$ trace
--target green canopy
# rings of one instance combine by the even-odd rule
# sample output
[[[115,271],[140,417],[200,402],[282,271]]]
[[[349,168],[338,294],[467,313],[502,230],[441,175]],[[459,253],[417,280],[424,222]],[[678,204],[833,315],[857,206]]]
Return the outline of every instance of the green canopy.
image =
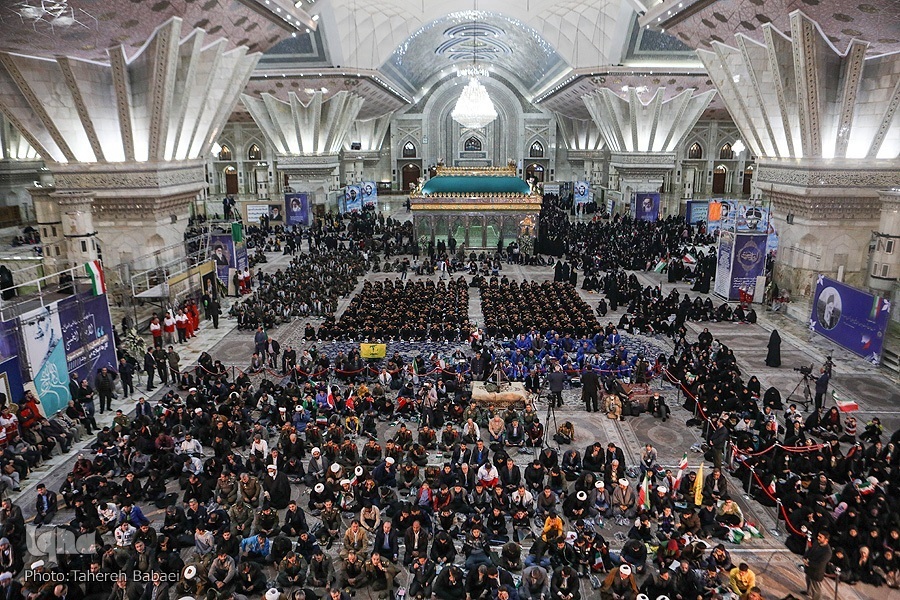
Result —
[[[494,194],[503,193],[530,194],[530,186],[520,178],[509,176],[436,176],[427,181],[422,188],[422,195],[457,193],[464,194]]]

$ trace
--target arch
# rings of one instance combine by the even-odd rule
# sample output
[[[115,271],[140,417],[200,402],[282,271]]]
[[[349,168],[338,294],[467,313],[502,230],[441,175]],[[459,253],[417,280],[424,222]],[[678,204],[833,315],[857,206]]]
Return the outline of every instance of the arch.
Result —
[[[726,143],[721,146],[719,154],[719,160],[730,160],[734,158],[734,153],[732,147],[730,143]]]
[[[539,140],[535,140],[531,145],[529,149],[529,158],[544,158],[544,146]]]
[[[464,143],[464,151],[469,152],[479,152],[483,151],[483,141],[478,137],[473,135],[466,139]]]
[[[402,158],[415,158],[417,155],[417,149],[415,144],[409,139],[402,147],[401,154]]]
[[[253,142],[248,148],[247,152],[247,156],[248,160],[253,161],[262,161],[262,151],[259,145]]]
[[[421,175],[421,168],[419,165],[412,163],[408,163],[401,168],[401,187],[402,191],[409,191],[416,186]]]
[[[223,174],[225,186],[224,193],[229,194],[238,194],[239,188],[237,169],[233,166],[228,164],[223,170]]]
[[[688,151],[687,158],[693,160],[699,160],[703,158],[703,151],[702,147],[698,142],[694,142],[690,147]]]
[[[545,167],[539,163],[532,163],[527,166],[525,170],[525,177],[526,181],[534,180],[536,182],[541,182],[545,181]]]
[[[716,194],[725,193],[726,189],[726,183],[728,175],[728,169],[724,165],[720,164],[715,167],[713,174],[712,187],[712,193]]]
[[[230,146],[226,144],[222,144],[220,150],[218,154],[218,159],[221,161],[229,161],[233,160],[233,154]]]

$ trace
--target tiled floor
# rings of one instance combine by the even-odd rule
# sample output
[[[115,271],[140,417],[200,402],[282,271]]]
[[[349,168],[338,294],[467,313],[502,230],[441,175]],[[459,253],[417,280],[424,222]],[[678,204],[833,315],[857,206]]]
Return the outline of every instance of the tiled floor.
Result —
[[[694,336],[705,325],[723,342],[734,349],[743,372],[757,374],[765,387],[775,385],[786,395],[799,379],[791,367],[808,364],[820,364],[829,348],[809,338],[808,331],[782,317],[761,312],[759,325],[719,324],[689,324]],[[661,464],[676,467],[684,451],[699,440],[698,430],[685,426],[685,421],[692,416],[681,408],[673,388],[658,381],[653,384],[671,399],[672,417],[666,424],[646,415],[614,422],[600,415],[584,412],[579,405],[579,390],[565,392],[565,405],[554,413],[558,423],[568,419],[575,425],[577,437],[575,446],[581,449],[596,440],[615,443],[624,449],[629,465],[637,462],[642,444],[650,442],[659,450]],[[756,573],[767,598],[780,598],[791,592],[797,594],[803,587],[803,575],[797,568],[798,559],[784,548],[781,536],[774,535],[774,511],[740,496],[739,502],[748,517],[760,524],[766,538],[750,540],[731,548],[736,560],[746,560]],[[838,393],[858,399],[864,418],[876,413],[882,415],[889,429],[900,424],[897,387],[866,362],[835,350],[836,375],[833,381]],[[191,364],[203,349],[226,363],[241,368],[248,363],[252,349],[252,332],[236,331],[234,321],[223,318],[217,331],[205,322],[199,336],[180,349],[183,365]],[[74,461],[75,452],[63,457],[56,457],[26,482],[25,490],[17,497],[27,516],[33,510],[34,485],[44,480],[51,489],[57,488]],[[764,367],[765,345],[772,327],[777,327],[781,333],[783,366],[778,370]],[[836,597],[849,600],[887,597],[897,592],[862,585],[853,587],[842,585]],[[504,265],[504,275],[517,280],[552,278],[552,269]],[[272,334],[278,340],[300,339],[305,320],[278,327]],[[648,284],[662,284],[664,295],[671,287],[659,275],[642,273],[638,276]],[[616,548],[615,534],[623,529],[610,524],[601,532]],[[287,257],[271,255],[265,269],[273,270],[287,262]],[[671,342],[663,337],[646,340],[666,352],[671,350]],[[597,305],[599,294],[578,291],[592,307]],[[134,400],[119,399],[113,407],[129,411]],[[690,467],[695,469],[702,458],[700,454],[688,452]],[[594,598],[599,595],[585,583],[582,590],[585,597]],[[601,324],[618,321],[621,311],[601,319]],[[405,210],[389,207],[388,213],[406,219]],[[478,322],[480,309],[476,300],[469,315]],[[368,275],[370,280],[395,278],[397,274]],[[379,439],[392,434],[396,426],[387,426]],[[832,598],[833,585],[826,582],[826,597]],[[350,301],[351,295],[339,302],[339,312]],[[522,454],[515,458],[524,465],[530,456]],[[543,416],[546,412],[546,404],[540,403],[537,411]],[[112,419],[108,413],[101,418],[101,424]],[[151,518],[161,518],[158,512],[150,512]],[[739,482],[732,481],[733,489],[739,489]],[[298,488],[295,498],[306,492]],[[685,291],[685,284],[678,284],[679,291]],[[65,520],[64,512],[57,519]]]

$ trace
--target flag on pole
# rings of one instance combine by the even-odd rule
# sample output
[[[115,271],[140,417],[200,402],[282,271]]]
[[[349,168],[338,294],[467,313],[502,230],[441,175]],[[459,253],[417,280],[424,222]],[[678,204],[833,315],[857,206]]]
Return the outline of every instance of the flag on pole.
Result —
[[[704,482],[703,475],[703,464],[701,461],[698,471],[697,478],[694,485],[694,504],[701,507],[703,498],[703,486]]]
[[[685,472],[688,466],[687,453],[685,452],[679,464],[679,469],[677,474],[673,485],[674,489],[669,491],[674,495],[679,488]]]
[[[645,476],[641,485],[639,492],[638,504],[645,510],[650,510],[650,494],[649,490],[650,480],[650,472],[649,470],[645,472]]]
[[[93,292],[94,296],[105,294],[107,290],[102,266],[100,260],[93,260],[84,264],[85,269],[92,282]]]

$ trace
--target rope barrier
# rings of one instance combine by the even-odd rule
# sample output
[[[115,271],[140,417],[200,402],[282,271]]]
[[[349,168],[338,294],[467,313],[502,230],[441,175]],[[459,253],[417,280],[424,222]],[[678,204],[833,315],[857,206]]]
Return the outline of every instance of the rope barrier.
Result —
[[[763,491],[771,500],[776,502],[780,508],[786,525],[791,532],[796,535],[803,536],[807,535],[802,530],[798,530],[791,522],[784,506],[780,499],[769,491],[768,487],[764,485],[761,479],[752,467],[750,470],[754,479]]]

